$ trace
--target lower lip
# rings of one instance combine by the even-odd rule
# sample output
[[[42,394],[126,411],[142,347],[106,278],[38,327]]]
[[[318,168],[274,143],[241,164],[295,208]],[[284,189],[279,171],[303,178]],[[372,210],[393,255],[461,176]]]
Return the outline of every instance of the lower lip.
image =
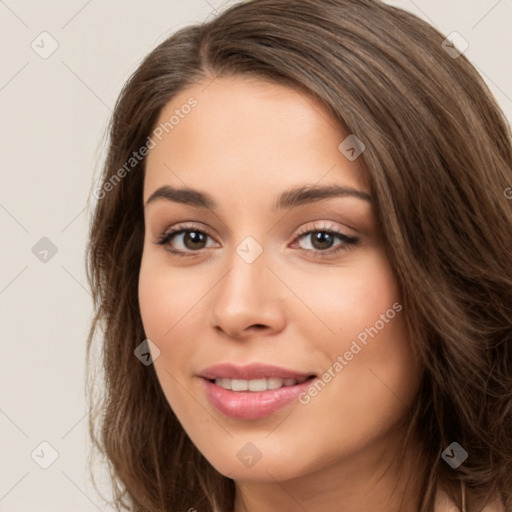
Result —
[[[271,415],[295,400],[297,400],[299,395],[307,389],[314,379],[309,379],[302,383],[292,386],[287,386],[273,390],[267,390],[260,392],[243,391],[239,392],[227,390],[205,379],[201,379],[205,385],[207,397],[217,410],[226,416],[237,419],[250,420],[259,419]]]

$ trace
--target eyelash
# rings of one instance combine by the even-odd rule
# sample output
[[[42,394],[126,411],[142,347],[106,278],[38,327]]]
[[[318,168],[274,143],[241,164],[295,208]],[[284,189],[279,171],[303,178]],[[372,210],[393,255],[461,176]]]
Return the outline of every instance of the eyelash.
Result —
[[[325,233],[340,239],[342,242],[339,246],[333,249],[320,250],[300,249],[305,252],[311,254],[315,257],[331,257],[341,251],[351,249],[360,243],[358,237],[351,237],[341,232],[327,226],[314,226],[314,229],[305,228],[297,233],[293,243],[302,238],[315,233]],[[192,226],[182,225],[178,225],[171,228],[161,235],[158,240],[154,243],[158,245],[165,246],[165,249],[174,255],[182,257],[193,257],[203,250],[191,251],[183,251],[172,248],[169,244],[173,238],[179,234],[190,232],[195,232],[203,234],[210,238],[212,238],[208,233]]]

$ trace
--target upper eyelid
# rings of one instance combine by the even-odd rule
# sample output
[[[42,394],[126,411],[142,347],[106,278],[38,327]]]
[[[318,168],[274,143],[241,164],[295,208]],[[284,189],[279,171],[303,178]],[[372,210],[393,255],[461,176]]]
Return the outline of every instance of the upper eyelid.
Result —
[[[311,232],[320,231],[335,231],[350,236],[352,236],[342,232],[341,228],[336,227],[329,223],[333,221],[312,221],[314,226],[302,227],[297,230],[296,236],[300,236]],[[166,229],[162,232],[162,236],[169,234],[177,234],[183,231],[198,231],[203,232],[212,238],[216,238],[209,232],[209,229],[200,225],[192,224],[190,225],[186,222],[182,223],[179,223]],[[323,223],[323,225],[318,226],[316,223]],[[349,226],[345,226],[352,230]]]

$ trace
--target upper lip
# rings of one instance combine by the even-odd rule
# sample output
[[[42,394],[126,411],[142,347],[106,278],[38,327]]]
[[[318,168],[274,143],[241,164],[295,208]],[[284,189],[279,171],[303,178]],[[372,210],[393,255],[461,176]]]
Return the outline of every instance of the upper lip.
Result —
[[[290,369],[259,363],[253,363],[245,365],[237,365],[230,363],[223,363],[206,368],[199,373],[199,376],[208,380],[213,380],[217,378],[225,378],[251,380],[265,378],[283,378],[296,379],[305,378],[315,375],[311,372],[301,372]]]

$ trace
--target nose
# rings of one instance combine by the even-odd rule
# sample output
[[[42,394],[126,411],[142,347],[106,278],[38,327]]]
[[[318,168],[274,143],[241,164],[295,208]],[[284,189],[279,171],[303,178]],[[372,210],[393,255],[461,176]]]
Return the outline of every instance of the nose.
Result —
[[[251,263],[244,261],[238,254],[234,254],[230,270],[225,274],[216,287],[211,299],[211,322],[214,328],[229,337],[240,340],[246,339],[257,333],[268,335],[277,333],[284,329],[286,321],[284,308],[283,285],[267,267],[267,261],[263,255]]]

